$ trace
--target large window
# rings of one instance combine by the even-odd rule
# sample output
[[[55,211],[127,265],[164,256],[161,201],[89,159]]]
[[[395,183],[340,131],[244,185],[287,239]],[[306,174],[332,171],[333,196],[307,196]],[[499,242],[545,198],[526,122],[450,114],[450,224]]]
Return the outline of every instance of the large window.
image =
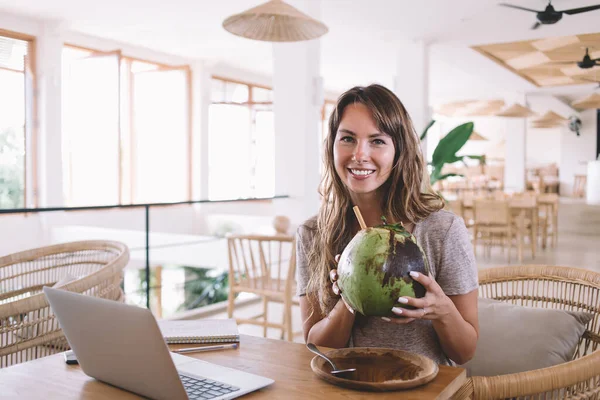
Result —
[[[33,193],[33,186],[32,179],[27,179],[26,171],[33,177],[33,164],[26,166],[26,144],[28,151],[32,150],[31,142],[33,137],[32,129],[33,101],[33,74],[29,56],[32,52],[32,41],[14,37],[0,31],[0,208],[24,208],[28,202],[33,206],[32,202],[26,201],[26,193]]]
[[[131,197],[134,203],[190,201],[191,188],[189,186],[190,162],[189,156],[190,142],[189,115],[190,111],[188,91],[189,83],[189,74],[187,69],[162,67],[155,64],[126,59],[126,65],[130,75],[129,79],[131,114],[130,133],[132,154],[130,172],[133,183]]]
[[[191,137],[190,116],[190,72],[188,67],[172,67],[121,56],[120,52],[101,52],[66,46],[63,51],[63,139],[66,203],[71,206],[88,205],[169,202],[189,200],[191,191],[189,150]]]
[[[212,78],[212,101],[209,112],[209,199],[214,200],[273,196],[275,191],[275,144],[272,99],[273,94],[271,89],[219,78]]]
[[[63,116],[62,120],[63,132],[63,165],[66,201],[69,206],[81,206],[111,204],[119,204],[120,154],[119,139],[120,135],[119,114],[119,70],[121,57],[119,52],[103,53],[67,47],[63,51]]]

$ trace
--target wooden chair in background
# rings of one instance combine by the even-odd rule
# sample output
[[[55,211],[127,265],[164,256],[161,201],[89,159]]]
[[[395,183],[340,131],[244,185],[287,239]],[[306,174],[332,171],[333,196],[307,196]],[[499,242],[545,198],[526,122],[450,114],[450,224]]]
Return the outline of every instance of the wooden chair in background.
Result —
[[[502,191],[503,190],[496,190],[491,192],[489,198],[490,198],[497,201],[504,201],[508,200],[510,196]]]
[[[463,219],[464,223],[468,230],[471,237],[471,242],[473,242],[473,227],[474,223],[473,219],[465,215],[472,215],[472,209],[466,210],[463,204],[463,200],[460,198],[458,198],[453,200],[447,201],[448,210],[452,212]]]
[[[458,216],[462,218],[464,218],[463,213],[463,209],[462,200],[460,199],[455,199],[447,201],[447,204],[448,210],[452,212]]]
[[[511,222],[511,214],[507,201],[497,200],[477,199],[473,201],[474,225],[474,239],[473,244],[475,255],[477,251],[477,245],[480,238],[483,242],[484,248],[484,255],[486,248],[490,252],[495,238],[500,239],[503,250],[508,244],[508,262],[510,262],[511,245],[513,234],[513,226]],[[520,242],[520,232],[517,231],[517,246]]]
[[[263,334],[266,338],[268,328],[281,329],[281,337],[293,342],[294,333],[292,329],[292,305],[300,305],[295,296],[295,271],[296,263],[295,238],[291,236],[278,234],[273,236],[257,235],[228,235],[229,281],[228,318],[234,318],[234,301],[237,294],[242,292],[256,294],[262,299],[263,307],[262,314],[247,318],[235,318],[237,323],[258,325],[263,327]],[[283,316],[282,323],[273,323],[268,320],[268,305],[271,301],[283,304]]]

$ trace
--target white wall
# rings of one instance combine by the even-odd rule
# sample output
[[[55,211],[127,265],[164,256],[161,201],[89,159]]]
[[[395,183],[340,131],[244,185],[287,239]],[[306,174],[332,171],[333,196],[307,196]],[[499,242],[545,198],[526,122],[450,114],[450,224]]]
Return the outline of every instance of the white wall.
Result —
[[[431,110],[429,106],[429,92],[430,78],[429,74],[430,66],[430,47],[427,41],[407,41],[398,45],[396,67],[396,74],[394,78],[394,86],[393,91],[399,97],[411,118],[414,128],[419,136],[431,119]],[[421,149],[425,159],[427,159],[429,147],[426,138],[421,145]],[[405,62],[408,58],[412,62]]]
[[[561,195],[572,195],[574,179],[575,174],[586,174],[587,168],[586,162],[594,160],[596,156],[596,125],[597,115],[596,110],[587,110],[580,113],[580,118],[582,122],[582,127],[579,138],[567,128],[561,129],[561,140],[560,144],[561,150],[561,155],[559,167],[559,175]]]
[[[533,167],[555,163],[558,165],[560,163],[561,155],[561,128],[539,129],[529,127],[527,133],[527,167]]]
[[[42,227],[39,214],[28,214],[24,215],[20,214],[12,215],[5,214],[0,216],[0,257],[7,255],[14,252],[37,247],[46,243],[45,233]]]

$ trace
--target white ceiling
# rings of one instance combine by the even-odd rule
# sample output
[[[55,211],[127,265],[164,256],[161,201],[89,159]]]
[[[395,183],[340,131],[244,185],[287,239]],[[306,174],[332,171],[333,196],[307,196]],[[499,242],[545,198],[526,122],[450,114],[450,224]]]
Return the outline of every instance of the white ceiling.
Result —
[[[597,85],[583,85],[541,90],[467,47],[473,45],[596,32],[600,31],[600,10],[574,16],[566,16],[555,26],[543,26],[534,32],[530,28],[535,21],[535,14],[497,6],[497,0],[322,0],[321,17],[331,31],[321,39],[321,65],[326,89],[340,92],[353,85],[377,82],[392,86],[397,64],[397,55],[406,40],[424,39],[432,43],[431,49],[430,94],[432,103],[454,99],[480,97],[497,97],[506,92],[550,92],[568,98],[591,92]],[[72,30],[185,57],[221,62],[269,76],[272,68],[271,44],[236,37],[224,31],[220,24],[226,17],[262,3],[266,0],[102,0],[0,0],[0,10],[39,18],[61,20]],[[600,0],[554,0],[553,4],[558,10],[598,4]],[[513,4],[541,10],[547,3],[542,0],[513,0]],[[287,0],[302,10],[302,0]]]

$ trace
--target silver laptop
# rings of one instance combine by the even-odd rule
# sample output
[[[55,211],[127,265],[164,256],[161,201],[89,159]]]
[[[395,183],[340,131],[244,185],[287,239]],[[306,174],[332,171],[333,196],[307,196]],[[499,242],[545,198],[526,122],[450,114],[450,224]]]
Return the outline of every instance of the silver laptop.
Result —
[[[101,381],[152,399],[231,399],[264,387],[274,382],[270,379],[170,352],[151,312],[147,309],[61,290],[44,287],[43,290],[83,371],[88,375]]]

